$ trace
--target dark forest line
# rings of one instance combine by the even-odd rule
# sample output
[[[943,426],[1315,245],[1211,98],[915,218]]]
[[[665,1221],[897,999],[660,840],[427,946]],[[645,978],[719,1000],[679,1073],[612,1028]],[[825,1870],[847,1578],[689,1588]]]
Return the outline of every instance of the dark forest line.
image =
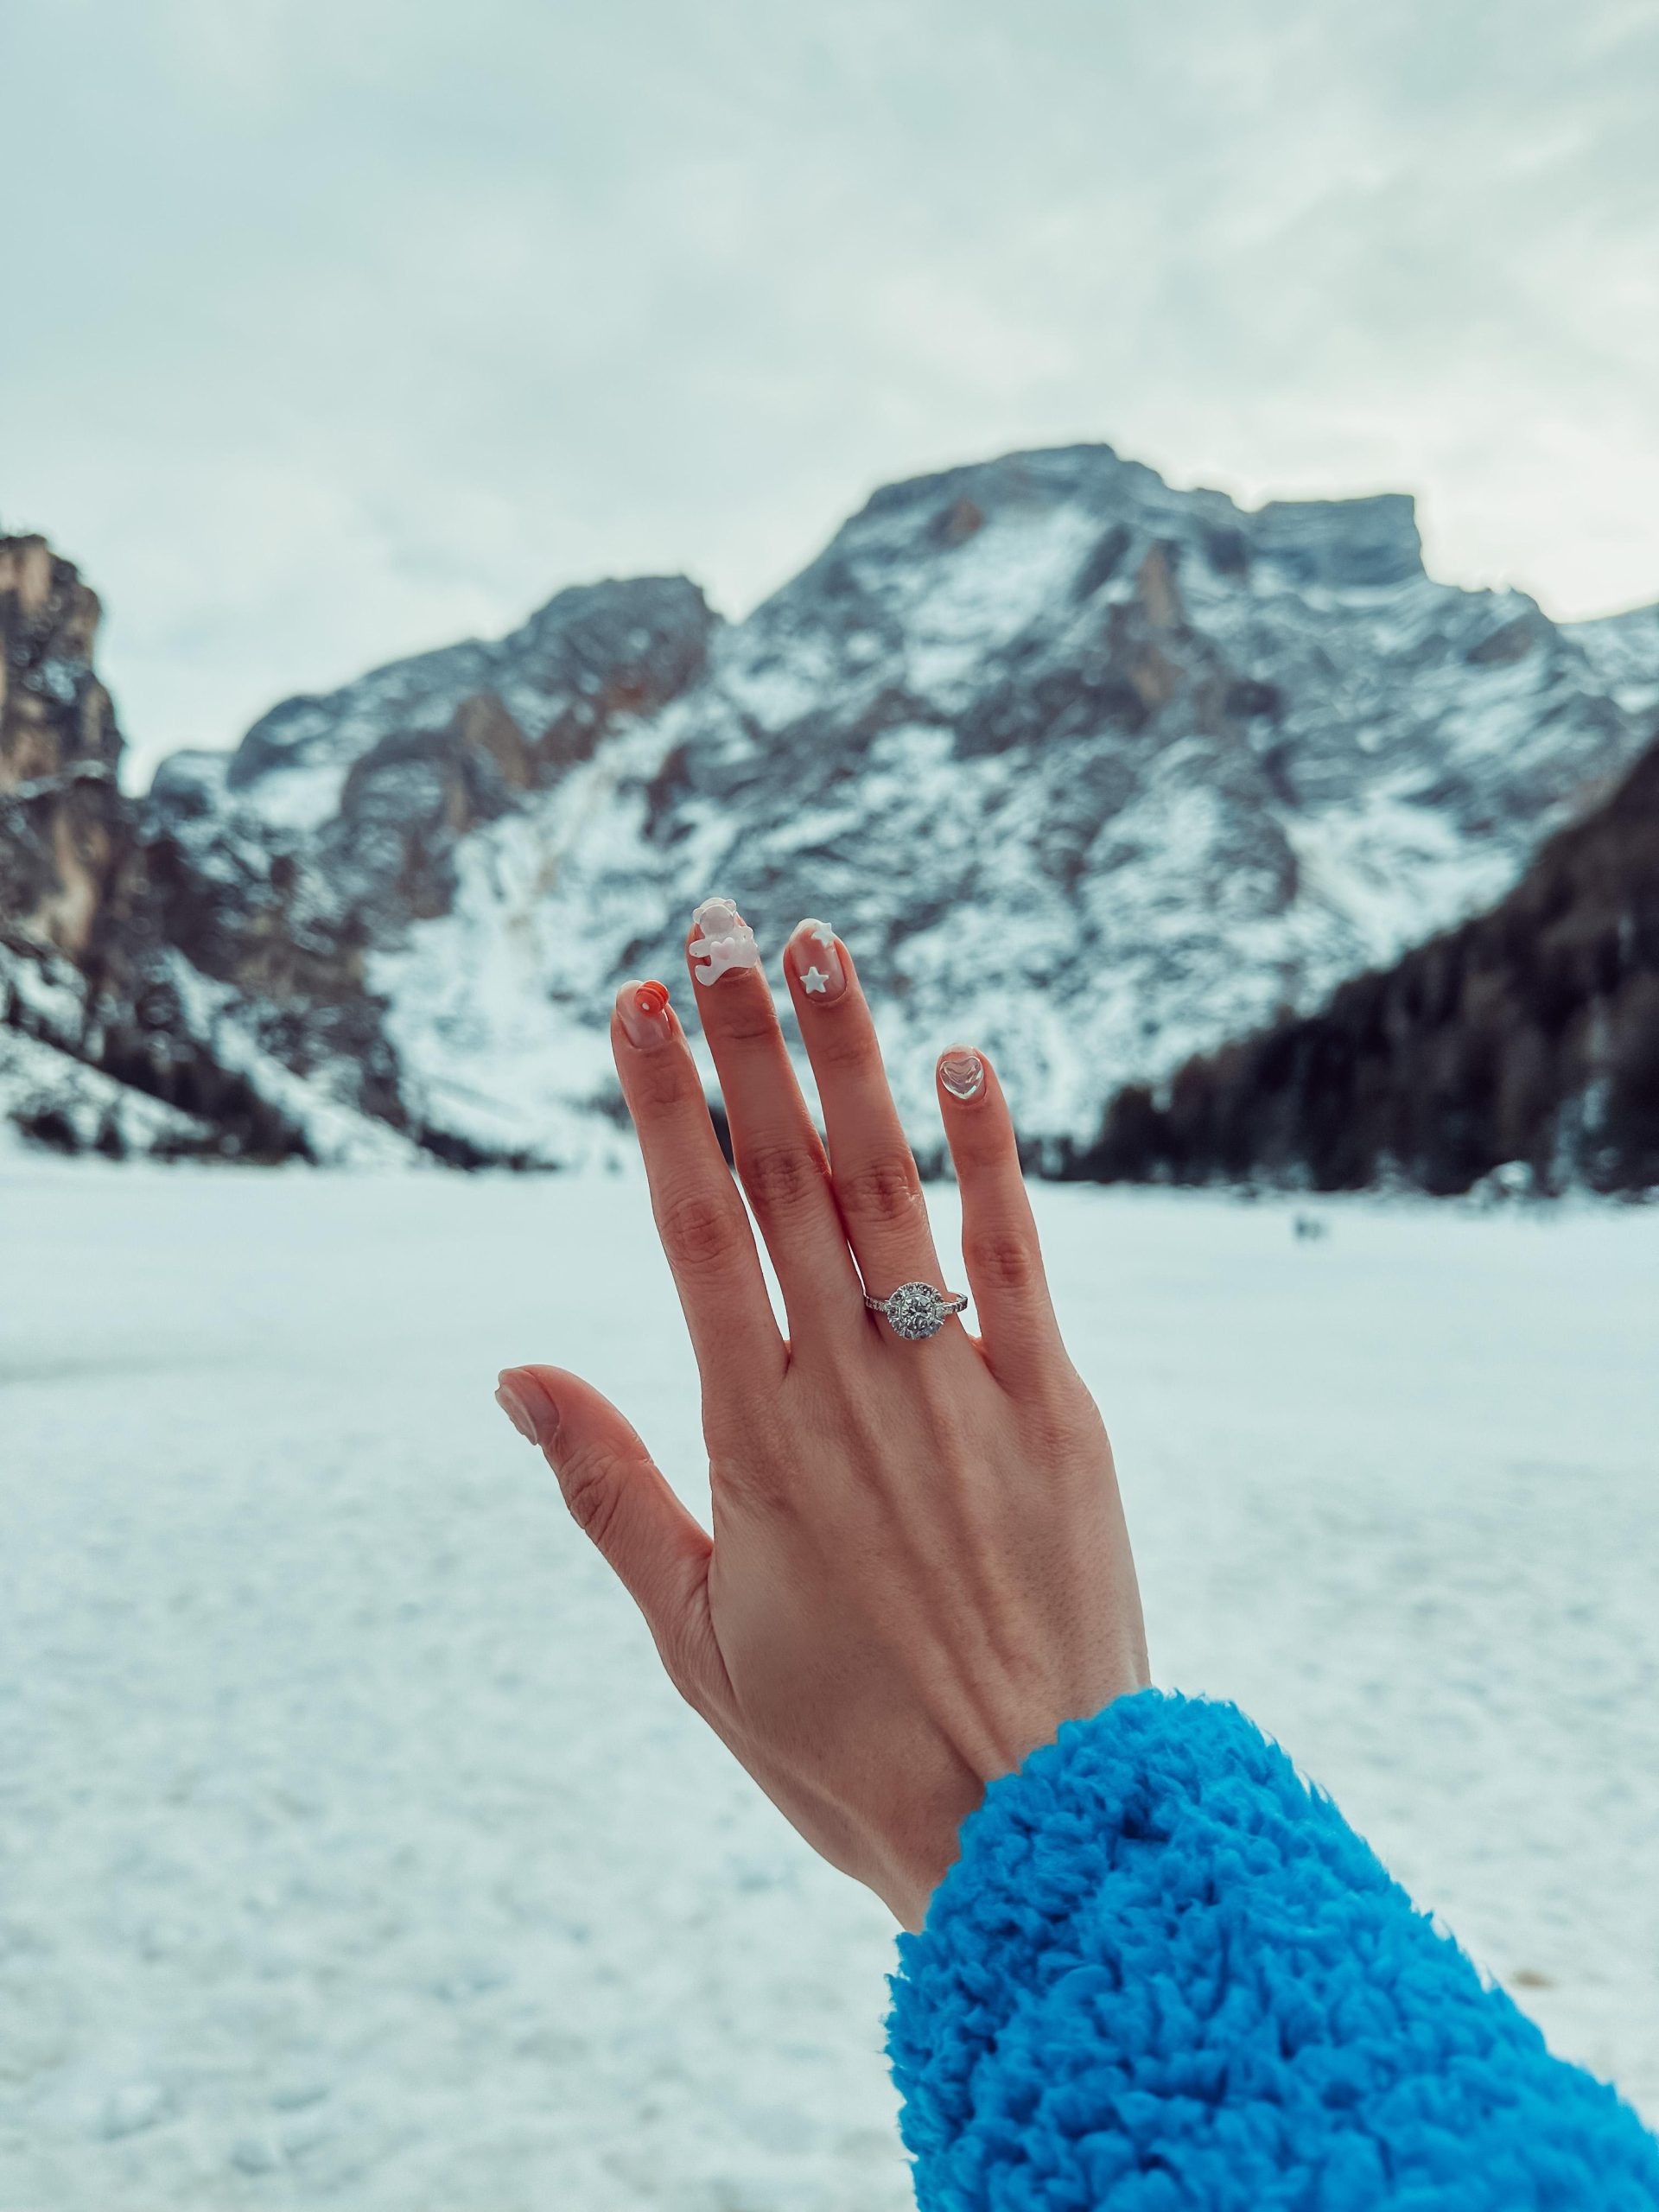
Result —
[[[1058,1165],[1064,1176],[1104,1181],[1256,1182],[1330,1191],[1406,1185],[1439,1195],[1461,1193],[1503,1165],[1522,1162],[1540,1193],[1573,1188],[1628,1194],[1659,1187],[1659,741],[1656,741],[1607,799],[1548,842],[1516,888],[1492,909],[1416,947],[1389,968],[1350,979],[1317,1013],[1290,1019],[1185,1064],[1166,1087],[1129,1086],[1112,1098],[1094,1142],[1069,1149]]]

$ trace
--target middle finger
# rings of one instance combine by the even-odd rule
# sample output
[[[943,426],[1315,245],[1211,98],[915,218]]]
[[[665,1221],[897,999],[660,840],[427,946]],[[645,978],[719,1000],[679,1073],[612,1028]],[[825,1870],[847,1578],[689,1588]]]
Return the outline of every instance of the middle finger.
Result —
[[[850,1333],[861,1317],[855,1272],[830,1185],[828,1163],[794,1073],[753,936],[729,900],[710,899],[697,907],[686,949],[698,1012],[719,1075],[737,1172],[766,1245],[790,1317],[791,1339],[835,1328]]]

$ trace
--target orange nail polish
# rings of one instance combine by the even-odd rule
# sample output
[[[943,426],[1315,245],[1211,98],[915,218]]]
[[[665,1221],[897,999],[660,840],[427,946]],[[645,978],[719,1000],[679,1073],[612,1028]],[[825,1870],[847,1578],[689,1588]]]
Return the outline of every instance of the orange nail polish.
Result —
[[[623,984],[617,995],[616,1008],[619,1022],[628,1042],[634,1049],[644,1052],[655,1050],[668,1040],[672,1033],[669,1012],[669,994],[665,986],[655,980],[632,980]]]

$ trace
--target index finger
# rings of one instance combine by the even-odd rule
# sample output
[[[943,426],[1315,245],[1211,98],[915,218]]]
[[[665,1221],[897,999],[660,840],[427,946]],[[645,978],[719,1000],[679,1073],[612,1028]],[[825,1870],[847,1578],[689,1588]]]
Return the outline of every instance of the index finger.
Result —
[[[645,1161],[658,1231],[675,1281],[705,1387],[714,1389],[784,1373],[785,1355],[747,1212],[715,1136],[700,1075],[664,984],[632,980],[619,990],[610,1033],[618,1072]]]

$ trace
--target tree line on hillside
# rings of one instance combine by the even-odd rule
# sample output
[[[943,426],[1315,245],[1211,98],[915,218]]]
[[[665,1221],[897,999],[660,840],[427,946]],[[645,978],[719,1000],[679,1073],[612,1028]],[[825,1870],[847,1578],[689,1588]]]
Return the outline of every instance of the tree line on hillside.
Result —
[[[1166,1087],[1129,1086],[1110,1101],[1096,1137],[1057,1162],[1062,1175],[1103,1181],[1257,1182],[1327,1191],[1405,1185],[1442,1195],[1463,1192],[1497,1169],[1518,1162],[1540,1193],[1574,1187],[1628,1194],[1659,1187],[1659,741],[1603,803],[1547,842],[1516,889],[1493,909],[1425,943],[1389,969],[1351,979],[1323,1007],[1187,1062]]]

